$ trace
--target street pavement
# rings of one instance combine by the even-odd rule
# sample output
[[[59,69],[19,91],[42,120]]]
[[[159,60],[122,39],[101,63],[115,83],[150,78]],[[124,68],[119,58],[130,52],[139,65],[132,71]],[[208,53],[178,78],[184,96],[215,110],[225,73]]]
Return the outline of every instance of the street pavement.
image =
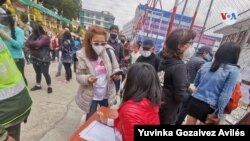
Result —
[[[52,62],[50,68],[50,74],[52,79],[52,83],[53,93],[48,95],[47,90],[47,86],[44,77],[42,77],[42,90],[35,91],[30,93],[33,100],[33,103],[31,113],[26,124],[22,124],[21,135],[21,141],[67,141],[75,130],[80,126],[80,120],[84,113],[78,107],[75,103],[74,97],[75,97],[78,85],[75,79],[75,75],[73,73],[73,79],[68,83],[62,82],[65,78],[64,68],[62,68],[62,75],[59,77],[55,77],[57,70],[57,62]],[[31,64],[25,66],[25,74],[28,81],[28,87],[30,88],[35,85],[35,73]]]

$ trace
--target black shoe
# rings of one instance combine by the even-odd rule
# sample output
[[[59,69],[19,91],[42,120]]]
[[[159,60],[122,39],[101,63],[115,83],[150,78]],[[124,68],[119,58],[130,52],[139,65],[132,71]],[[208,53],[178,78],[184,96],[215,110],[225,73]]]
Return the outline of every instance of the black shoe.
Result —
[[[34,87],[29,90],[34,91],[42,89],[42,87],[40,86],[35,85]]]
[[[50,87],[48,87],[47,92],[48,94],[53,92],[52,88]]]

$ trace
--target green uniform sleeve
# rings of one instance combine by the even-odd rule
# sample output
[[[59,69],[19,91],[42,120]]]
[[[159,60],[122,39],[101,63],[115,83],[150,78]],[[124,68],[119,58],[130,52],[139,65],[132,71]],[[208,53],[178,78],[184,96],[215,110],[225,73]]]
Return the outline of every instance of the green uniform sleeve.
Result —
[[[7,139],[8,135],[8,133],[2,125],[0,125],[0,141],[5,141]]]

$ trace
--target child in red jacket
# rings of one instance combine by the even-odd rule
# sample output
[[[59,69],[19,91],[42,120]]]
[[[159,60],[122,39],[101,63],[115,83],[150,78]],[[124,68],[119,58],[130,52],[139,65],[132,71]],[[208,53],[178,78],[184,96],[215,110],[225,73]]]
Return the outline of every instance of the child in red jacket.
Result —
[[[101,113],[99,113],[100,119],[101,122],[106,124],[110,126],[114,126],[116,133],[116,140],[130,141],[134,141],[134,125],[159,125],[160,123],[158,114],[159,110],[159,107],[161,99],[161,88],[159,80],[155,70],[151,65],[144,63],[137,63],[132,65],[129,70],[127,74],[127,78],[126,83],[124,89],[124,93],[122,97],[122,102],[120,107],[118,111],[114,111],[110,113],[108,119]]]

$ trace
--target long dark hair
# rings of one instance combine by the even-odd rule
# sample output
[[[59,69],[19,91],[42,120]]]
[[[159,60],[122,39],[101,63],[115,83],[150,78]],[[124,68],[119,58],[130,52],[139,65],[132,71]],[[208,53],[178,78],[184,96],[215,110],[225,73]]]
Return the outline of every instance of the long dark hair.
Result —
[[[15,21],[13,17],[11,12],[7,9],[3,9],[6,11],[7,17],[8,22],[10,27],[11,32],[11,36],[15,41],[16,37],[15,26]]]
[[[65,31],[63,35],[63,42],[68,41],[69,39],[70,43],[71,48],[75,47],[74,46],[74,44],[70,31]]]
[[[222,44],[217,51],[215,55],[215,59],[212,65],[210,70],[211,72],[215,72],[222,64],[231,64],[236,65],[238,62],[240,54],[241,49],[239,45],[237,43],[233,42],[229,42]]]
[[[171,33],[167,38],[165,42],[165,48],[167,49],[163,50],[164,52],[163,51],[164,56],[169,57],[174,57],[180,59],[181,57],[181,53],[179,51],[178,45],[179,47],[179,45],[188,43],[190,40],[195,38],[196,34],[194,31],[187,29],[177,29],[172,32]]]
[[[136,102],[138,102],[142,100],[143,98],[147,98],[152,104],[153,106],[158,105],[160,104],[161,98],[161,86],[159,80],[159,79],[155,70],[150,64],[144,63],[134,63],[129,69],[127,74],[127,78],[126,83],[124,88],[123,101],[124,102],[129,101],[127,100],[132,100]]]
[[[43,28],[39,23],[35,22],[31,22],[30,25],[32,29],[32,33],[30,37],[30,38],[35,39],[36,39],[43,35],[47,35],[47,34],[44,30]]]

